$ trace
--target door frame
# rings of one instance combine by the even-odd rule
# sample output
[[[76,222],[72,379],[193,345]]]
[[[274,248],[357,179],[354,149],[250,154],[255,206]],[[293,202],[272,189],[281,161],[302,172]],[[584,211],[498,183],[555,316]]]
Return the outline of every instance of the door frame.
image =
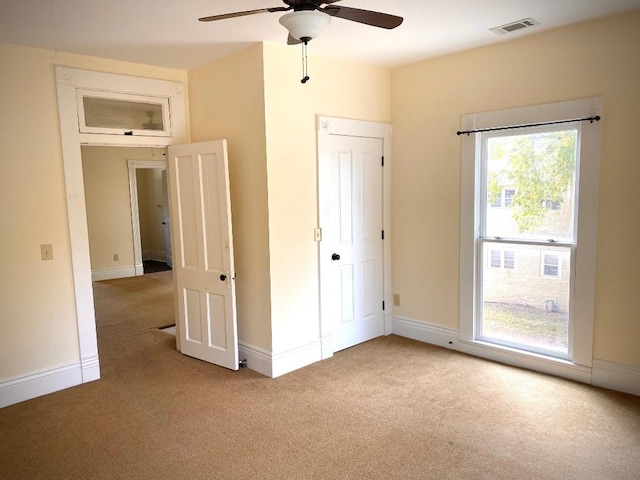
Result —
[[[382,139],[384,160],[382,194],[383,228],[385,237],[383,243],[383,299],[385,303],[384,318],[384,334],[388,335],[392,333],[391,245],[392,232],[391,227],[391,187],[392,165],[392,144],[393,128],[391,124],[385,123],[357,120],[317,115],[318,175],[318,217],[320,225],[324,215],[321,193],[327,175],[323,170],[323,158],[330,154],[329,138],[333,135]],[[322,315],[322,293],[320,290],[320,310],[319,314],[322,360],[332,357],[335,352],[334,335],[334,325],[327,315]],[[318,284],[322,286],[322,273],[320,251],[320,246],[318,242]]]
[[[184,83],[84,70],[56,65],[55,70],[66,200],[69,234],[69,244],[73,282],[81,373],[81,384],[100,379],[100,373],[91,272],[82,165],[81,145],[164,147],[173,144],[187,143],[189,139],[186,124],[185,90]],[[172,123],[171,136],[162,137],[80,133],[78,121],[77,89],[86,89],[146,95],[168,98]]]
[[[141,238],[140,221],[138,197],[137,178],[137,169],[149,169],[167,171],[166,161],[129,160],[128,159],[129,190],[130,194],[131,216],[133,238],[135,275],[138,276],[144,275],[144,271],[142,249]]]

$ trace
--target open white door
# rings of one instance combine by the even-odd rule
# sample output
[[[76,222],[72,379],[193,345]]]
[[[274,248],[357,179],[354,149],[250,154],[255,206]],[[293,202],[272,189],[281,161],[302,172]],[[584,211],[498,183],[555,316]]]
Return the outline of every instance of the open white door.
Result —
[[[178,320],[179,346],[181,353],[234,370],[238,369],[238,352],[235,291],[235,280],[226,140],[186,145],[172,146],[168,148],[169,195],[173,244],[173,264]]]

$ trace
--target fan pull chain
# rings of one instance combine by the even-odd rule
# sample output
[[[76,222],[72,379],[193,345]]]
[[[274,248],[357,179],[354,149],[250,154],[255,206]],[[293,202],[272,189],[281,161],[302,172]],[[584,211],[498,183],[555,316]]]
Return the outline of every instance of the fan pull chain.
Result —
[[[301,81],[302,84],[305,84],[310,78],[308,75],[308,66],[307,49],[308,41],[304,41],[302,45],[302,63],[303,77]]]

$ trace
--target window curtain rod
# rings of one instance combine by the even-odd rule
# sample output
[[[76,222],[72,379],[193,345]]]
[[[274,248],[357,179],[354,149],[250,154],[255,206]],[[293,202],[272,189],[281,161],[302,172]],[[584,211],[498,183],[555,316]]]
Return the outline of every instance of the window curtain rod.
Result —
[[[457,134],[459,136],[464,134],[469,135],[473,133],[477,133],[495,131],[514,129],[530,127],[544,126],[557,124],[570,123],[581,121],[588,121],[591,123],[596,122],[601,120],[601,116],[591,116],[593,117],[571,119],[567,120],[554,121],[548,122],[536,123],[517,125],[498,127],[480,129],[464,131],[458,131]]]

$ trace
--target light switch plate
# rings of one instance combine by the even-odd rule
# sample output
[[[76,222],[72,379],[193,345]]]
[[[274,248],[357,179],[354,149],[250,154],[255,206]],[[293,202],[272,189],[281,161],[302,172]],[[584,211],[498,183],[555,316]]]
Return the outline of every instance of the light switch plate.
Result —
[[[52,245],[50,244],[42,244],[41,247],[41,256],[42,260],[52,260],[53,258],[53,254]]]

